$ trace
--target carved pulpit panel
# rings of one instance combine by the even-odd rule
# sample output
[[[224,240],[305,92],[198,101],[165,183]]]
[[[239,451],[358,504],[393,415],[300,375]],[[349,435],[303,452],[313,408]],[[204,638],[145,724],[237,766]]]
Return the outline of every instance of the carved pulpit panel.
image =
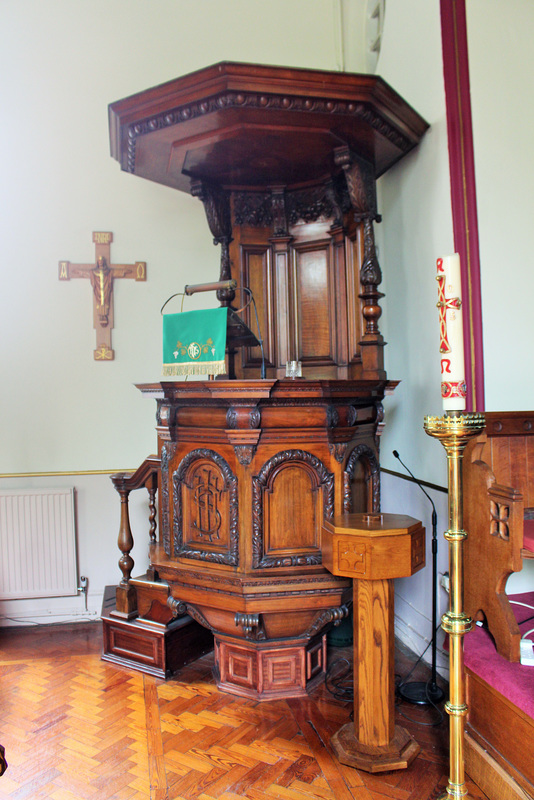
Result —
[[[333,475],[328,472],[320,460],[306,451],[288,450],[277,454],[267,461],[253,481],[253,568],[280,568],[308,566],[320,564],[322,560],[320,545],[322,521],[331,517],[333,504]]]
[[[174,508],[174,556],[208,561],[216,563],[234,565],[238,565],[238,533],[237,480],[226,461],[214,451],[201,449],[193,451],[184,458],[173,476]]]

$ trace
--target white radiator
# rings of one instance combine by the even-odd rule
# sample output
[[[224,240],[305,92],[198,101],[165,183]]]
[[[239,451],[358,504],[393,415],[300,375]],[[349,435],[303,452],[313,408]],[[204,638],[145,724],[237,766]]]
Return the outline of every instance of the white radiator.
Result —
[[[0,600],[44,597],[72,596],[77,594],[76,546],[74,516],[74,488],[60,489],[32,490],[0,490]]]

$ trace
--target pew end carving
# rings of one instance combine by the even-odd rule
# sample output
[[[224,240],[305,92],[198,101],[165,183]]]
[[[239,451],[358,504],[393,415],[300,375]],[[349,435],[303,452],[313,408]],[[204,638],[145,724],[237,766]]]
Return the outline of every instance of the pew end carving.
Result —
[[[522,570],[523,559],[534,557],[527,532],[531,523],[530,511],[534,503],[534,412],[487,412],[487,429],[467,447],[465,459],[465,523],[468,536],[465,546],[465,611],[473,620],[485,620],[495,641],[497,652],[509,661],[516,662],[520,660],[520,630],[506,592],[507,581],[511,574]]]

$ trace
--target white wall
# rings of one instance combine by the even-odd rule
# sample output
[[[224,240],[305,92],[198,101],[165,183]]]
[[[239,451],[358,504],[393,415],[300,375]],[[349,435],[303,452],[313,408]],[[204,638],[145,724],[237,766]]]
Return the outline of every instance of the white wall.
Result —
[[[486,410],[528,410],[533,408],[534,375],[529,354],[534,336],[534,315],[531,310],[534,291],[533,253],[531,232],[534,215],[534,159],[532,147],[532,131],[534,127],[534,52],[531,44],[534,31],[534,4],[529,0],[508,0],[504,7],[498,0],[469,0],[467,7],[476,177],[481,252],[485,363]]]
[[[89,578],[89,608],[97,614],[104,585],[117,583],[119,499],[107,476],[83,474],[29,477],[34,473],[132,470],[156,449],[155,402],[142,397],[133,384],[158,380],[161,373],[161,304],[194,276],[197,283],[219,274],[219,249],[213,246],[201,202],[189,196],[126,174],[109,155],[107,105],[113,101],[222,60],[332,69],[341,67],[342,49],[338,0],[56,0],[4,0],[0,5],[0,99],[3,121],[0,131],[3,285],[0,324],[3,357],[0,390],[0,474],[22,476],[0,479],[0,487],[75,485],[78,499],[79,570]],[[114,362],[104,363],[93,361],[92,295],[88,280],[58,281],[58,260],[85,263],[94,261],[93,231],[113,231],[112,263],[147,261],[147,283],[115,281]],[[0,603],[0,617],[84,611],[83,598],[53,601]],[[141,531],[134,575],[146,567],[146,499],[132,494],[134,527]]]
[[[534,28],[534,4],[528,0],[508,0],[505,12],[498,0],[469,0],[467,6],[478,209],[480,232],[484,333],[486,410],[533,410],[534,372],[529,352],[534,338],[534,315],[531,310],[534,293],[534,263],[530,233],[534,216],[534,157],[532,149],[532,131],[534,127],[534,53],[532,47]],[[531,590],[534,583],[534,562],[525,560],[522,571],[511,576],[507,584],[507,593]]]

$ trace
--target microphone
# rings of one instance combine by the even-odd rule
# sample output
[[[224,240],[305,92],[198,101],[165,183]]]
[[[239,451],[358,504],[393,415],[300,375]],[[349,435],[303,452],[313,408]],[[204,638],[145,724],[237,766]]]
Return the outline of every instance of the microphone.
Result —
[[[409,474],[425,495],[431,503],[433,511],[432,512],[432,525],[434,526],[435,522],[437,522],[437,515],[434,502],[423,487],[421,482],[415,477],[409,468],[405,465],[400,456],[397,450],[393,450],[392,453],[395,458],[397,458],[404,468]]]
[[[436,599],[437,589],[437,514],[434,502],[421,483],[403,462],[397,450],[391,452],[399,461],[430,502],[432,507],[432,628],[432,674],[431,681],[427,683],[423,682],[399,683],[398,692],[401,697],[409,702],[423,705],[430,703],[434,704],[442,700],[445,692],[436,684],[436,657],[437,603]]]
[[[191,285],[185,285],[184,289],[184,293],[189,296],[198,292],[226,290],[234,290],[237,286],[237,281],[231,278],[230,280]]]

